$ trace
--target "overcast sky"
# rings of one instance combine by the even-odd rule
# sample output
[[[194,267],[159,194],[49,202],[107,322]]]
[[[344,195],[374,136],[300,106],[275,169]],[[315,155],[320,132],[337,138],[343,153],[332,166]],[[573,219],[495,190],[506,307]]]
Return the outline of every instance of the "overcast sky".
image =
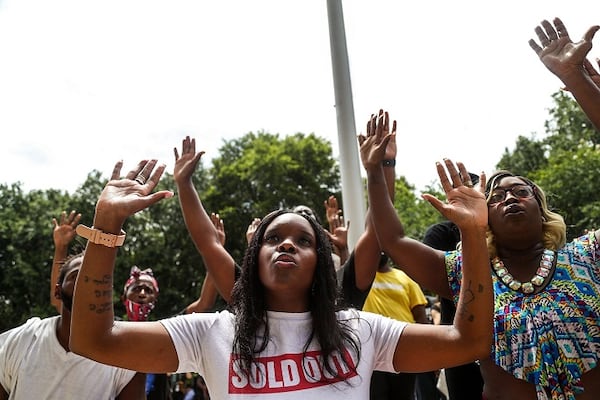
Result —
[[[188,133],[206,153],[206,161],[215,156],[223,140],[262,130],[275,134],[314,133],[331,141],[337,158],[338,144],[326,4],[325,0],[177,1],[0,0],[0,183],[21,182],[26,190],[53,188],[74,191],[94,168],[108,176],[116,160],[123,159],[127,170],[140,159],[152,157],[166,163],[168,172],[173,173],[173,150]],[[600,1],[540,1],[506,0],[502,2],[444,1],[351,0],[343,2],[357,132],[361,132],[370,114],[383,107],[399,123],[397,173],[419,188],[437,180],[434,163],[444,157],[464,161],[470,171],[490,173],[506,147],[512,149],[518,135],[542,134],[552,94],[560,88],[560,83],[541,63],[526,42],[534,36],[534,27],[544,18],[562,17],[573,39],[579,40],[589,26],[600,23]],[[600,35],[590,55],[600,57]]]

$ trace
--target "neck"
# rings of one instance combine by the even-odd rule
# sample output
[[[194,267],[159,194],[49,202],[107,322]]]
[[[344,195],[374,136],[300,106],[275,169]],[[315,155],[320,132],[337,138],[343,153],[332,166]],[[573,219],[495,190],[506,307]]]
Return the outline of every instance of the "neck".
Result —
[[[56,327],[56,332],[57,338],[59,342],[66,352],[70,351],[69,347],[70,331],[70,312],[64,309],[64,307],[61,315],[58,319]]]
[[[506,262],[512,260],[516,262],[525,262],[539,260],[539,258],[545,249],[542,242],[538,242],[526,247],[503,247],[497,246],[498,257]]]

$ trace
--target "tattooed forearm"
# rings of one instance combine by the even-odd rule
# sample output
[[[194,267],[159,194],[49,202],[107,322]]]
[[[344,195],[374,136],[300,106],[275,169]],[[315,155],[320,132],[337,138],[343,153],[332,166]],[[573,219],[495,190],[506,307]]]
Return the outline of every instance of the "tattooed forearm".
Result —
[[[110,289],[108,290],[96,290],[94,291],[95,297],[106,297],[111,298],[112,296],[112,290]]]
[[[89,306],[89,310],[99,314],[105,313],[111,311],[113,306],[112,302],[104,302],[106,303],[94,304],[90,304]]]
[[[461,317],[465,318],[471,322],[474,320],[474,316],[470,310],[469,306],[475,299],[475,294],[472,288],[472,283],[473,282],[469,281],[466,288],[464,288],[461,294],[461,303],[462,307],[460,307],[460,313]],[[483,287],[480,283],[477,288],[477,293],[482,293]]]

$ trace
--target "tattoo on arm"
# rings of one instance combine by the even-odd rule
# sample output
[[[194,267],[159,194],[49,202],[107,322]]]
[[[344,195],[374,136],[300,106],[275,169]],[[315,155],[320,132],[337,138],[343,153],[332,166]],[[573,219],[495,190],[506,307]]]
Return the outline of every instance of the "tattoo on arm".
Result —
[[[474,291],[471,287],[472,283],[470,280],[467,287],[463,292],[461,299],[462,306],[461,311],[461,316],[466,318],[467,320],[471,322],[474,320],[474,316],[469,310],[469,305],[474,301],[475,297]],[[483,288],[480,284],[477,290],[480,294],[482,292]]]

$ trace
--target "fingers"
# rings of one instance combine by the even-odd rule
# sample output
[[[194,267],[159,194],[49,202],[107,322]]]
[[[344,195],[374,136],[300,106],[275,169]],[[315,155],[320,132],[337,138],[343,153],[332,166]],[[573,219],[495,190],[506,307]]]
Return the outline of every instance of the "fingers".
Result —
[[[366,139],[366,137],[364,135],[360,134],[356,137],[358,138],[359,146],[362,146]]]
[[[123,165],[123,161],[121,160],[119,160],[115,165],[112,172],[111,176],[111,180],[119,179],[121,171]]]
[[[530,47],[534,50],[535,53],[539,55],[541,53],[542,49],[537,43],[535,40],[531,39],[528,42]]]
[[[457,162],[456,165],[449,159],[444,159],[443,164],[439,162],[436,162],[436,167],[441,184],[445,192],[449,191],[460,186],[474,187],[467,170],[462,162]]]
[[[485,172],[482,171],[480,174],[479,179],[479,184],[478,191],[485,194],[485,190],[487,182],[487,177],[485,173]]]
[[[554,20],[554,26],[547,20],[543,20],[540,25],[542,26],[536,26],[534,30],[538,38],[539,42],[541,46],[537,44],[535,40],[531,39],[528,41],[530,47],[539,55],[543,48],[548,47],[553,41],[558,39],[559,37],[563,38],[564,37],[568,38],[568,33],[564,25],[560,19],[556,18]]]
[[[553,22],[556,28],[557,34],[558,32],[558,37],[564,37],[569,38],[569,35],[565,26],[560,18],[555,18]]]
[[[546,20],[545,20],[541,23],[546,33],[546,35],[548,39],[548,43],[548,45],[550,41],[558,39],[558,34],[552,24]],[[547,44],[543,44],[546,46]]]
[[[125,176],[126,179],[135,180],[136,176],[140,174],[144,167],[148,162],[148,160],[141,160],[134,169],[130,170]],[[119,173],[118,175],[117,173],[115,177],[115,173],[113,170],[113,179],[119,179],[120,174],[120,170],[122,166],[122,161],[120,161],[121,165],[119,168]],[[115,169],[116,171],[116,166]]]
[[[583,39],[588,42],[591,42],[596,33],[600,28],[600,26],[596,26],[593,26],[590,28],[588,30],[584,35]]]
[[[155,169],[153,168],[157,165],[157,160],[150,160],[144,169],[144,172],[148,170],[152,173],[150,177],[146,183],[147,184],[151,183],[154,188],[158,183],[160,179],[166,168],[166,164],[161,164]],[[151,171],[154,170],[154,172]],[[145,173],[144,176],[146,176]]]
[[[542,28],[543,27],[537,26],[534,30],[542,47],[547,47],[550,43],[550,41],[548,37]]]
[[[65,221],[74,228],[75,228],[81,218],[81,214],[80,213],[76,213],[75,210],[72,210],[69,215],[68,219]]]

